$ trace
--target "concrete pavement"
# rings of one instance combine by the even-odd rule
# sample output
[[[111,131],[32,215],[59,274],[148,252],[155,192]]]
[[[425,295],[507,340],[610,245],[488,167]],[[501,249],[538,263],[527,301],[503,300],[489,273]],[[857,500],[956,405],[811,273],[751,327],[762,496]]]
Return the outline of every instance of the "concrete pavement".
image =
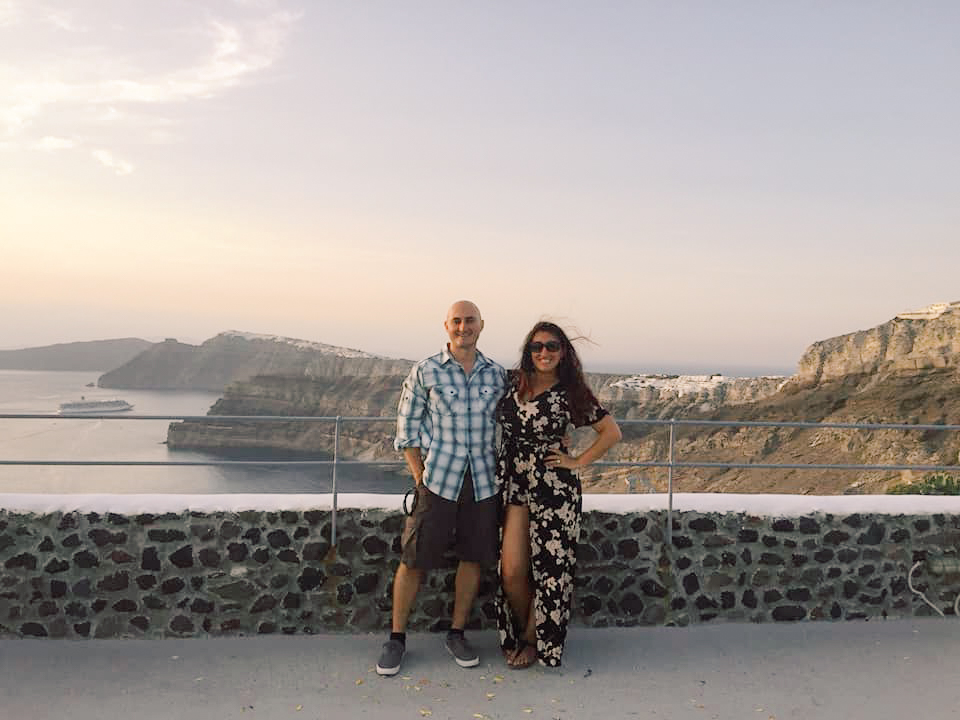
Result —
[[[481,666],[466,671],[456,666],[445,652],[440,634],[411,634],[402,673],[392,678],[379,678],[372,669],[384,637],[377,635],[264,636],[239,638],[66,641],[0,638],[0,720],[120,720],[338,719],[517,718],[577,720],[593,718],[656,718],[674,720],[834,720],[886,720],[960,718],[960,620],[941,619],[776,625],[730,624],[676,628],[571,629],[563,669],[509,670],[502,661],[492,631],[468,634],[481,652]]]

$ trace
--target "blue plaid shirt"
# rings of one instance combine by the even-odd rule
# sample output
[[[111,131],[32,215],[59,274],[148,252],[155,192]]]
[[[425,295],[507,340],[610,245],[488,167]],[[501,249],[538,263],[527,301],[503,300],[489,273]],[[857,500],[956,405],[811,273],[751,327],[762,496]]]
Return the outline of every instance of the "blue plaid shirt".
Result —
[[[472,373],[468,376],[446,347],[442,352],[418,363],[411,370],[403,385],[398,409],[396,450],[418,446],[425,455],[423,481],[432,492],[448,500],[458,500],[467,464],[471,469],[475,499],[479,501],[494,496],[497,491],[495,456],[495,408],[504,391],[506,374],[504,368],[477,351]]]

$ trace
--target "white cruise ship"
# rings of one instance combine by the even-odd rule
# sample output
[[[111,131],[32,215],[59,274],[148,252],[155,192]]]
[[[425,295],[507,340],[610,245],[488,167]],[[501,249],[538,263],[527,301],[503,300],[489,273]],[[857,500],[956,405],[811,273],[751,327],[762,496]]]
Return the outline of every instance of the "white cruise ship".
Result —
[[[66,415],[89,414],[102,414],[128,411],[133,409],[133,406],[124,400],[90,400],[82,399],[79,401],[62,403],[57,414]]]

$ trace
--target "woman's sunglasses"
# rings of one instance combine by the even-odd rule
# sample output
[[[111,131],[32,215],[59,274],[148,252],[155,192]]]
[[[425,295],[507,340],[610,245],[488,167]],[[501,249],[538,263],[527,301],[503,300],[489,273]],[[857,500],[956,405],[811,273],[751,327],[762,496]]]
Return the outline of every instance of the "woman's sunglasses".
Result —
[[[558,341],[548,341],[546,342],[531,342],[527,345],[527,349],[530,353],[535,354],[540,352],[544,349],[552,353],[559,352],[562,347],[561,343]]]

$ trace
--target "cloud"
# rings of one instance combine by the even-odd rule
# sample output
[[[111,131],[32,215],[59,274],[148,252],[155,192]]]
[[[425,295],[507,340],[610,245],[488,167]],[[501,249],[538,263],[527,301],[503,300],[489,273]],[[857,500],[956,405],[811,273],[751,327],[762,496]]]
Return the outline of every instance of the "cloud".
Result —
[[[102,13],[99,24],[87,5],[88,17],[76,18],[77,13],[35,7],[31,25],[23,7],[9,0],[0,0],[0,28],[15,21],[32,31],[30,49],[12,61],[5,61],[0,38],[0,86],[5,87],[0,104],[0,140],[19,143],[20,147],[48,151],[56,149],[47,138],[61,138],[79,133],[101,148],[115,145],[121,133],[135,142],[170,141],[177,137],[156,127],[176,123],[176,110],[184,105],[204,101],[250,81],[280,60],[287,40],[300,16],[261,2],[234,3],[228,16],[213,18],[192,4],[178,5],[176,18],[163,13],[146,18],[142,27],[130,27],[128,17],[123,34],[116,31],[116,13]],[[122,175],[133,170],[131,163],[117,160],[105,149],[93,152],[98,161]],[[159,29],[152,25],[159,17],[165,24]],[[61,30],[84,31],[65,36]],[[138,38],[134,45],[128,44],[131,36]]]
[[[37,143],[35,147],[40,150],[48,152],[53,152],[59,150],[76,148],[78,142],[72,139],[50,136],[46,136]]]
[[[115,171],[119,176],[127,175],[133,172],[133,165],[126,161],[115,158],[109,151],[102,149],[98,149],[91,152],[94,158],[106,167]]]
[[[214,97],[222,91],[236,86],[256,73],[266,69],[275,63],[282,50],[283,42],[298,16],[288,13],[279,13],[244,26],[211,20],[207,30],[212,47],[207,57],[194,65],[153,76],[104,80],[91,90],[90,102],[101,103],[175,103]]]

